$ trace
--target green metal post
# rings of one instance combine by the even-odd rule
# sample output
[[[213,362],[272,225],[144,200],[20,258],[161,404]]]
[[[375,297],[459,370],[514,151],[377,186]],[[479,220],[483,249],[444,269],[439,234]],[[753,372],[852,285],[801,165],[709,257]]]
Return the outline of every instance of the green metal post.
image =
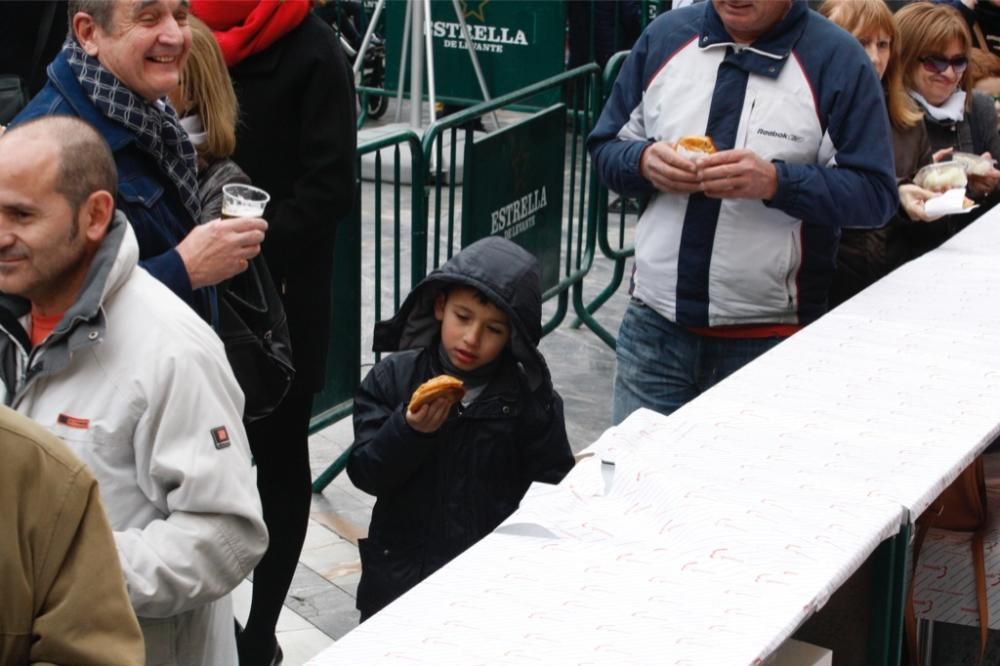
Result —
[[[909,584],[909,545],[911,527],[908,522],[901,527],[898,534],[882,543],[874,553],[875,574],[873,588],[873,624],[870,636],[868,659],[868,666],[898,666],[902,659],[904,636],[904,612],[907,588]]]

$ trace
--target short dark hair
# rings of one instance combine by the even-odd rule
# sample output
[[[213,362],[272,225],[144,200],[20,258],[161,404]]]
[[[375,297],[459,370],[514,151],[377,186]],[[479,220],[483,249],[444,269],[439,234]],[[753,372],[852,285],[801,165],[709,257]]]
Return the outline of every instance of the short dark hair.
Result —
[[[55,115],[36,118],[10,129],[9,134],[34,128],[54,140],[58,147],[60,155],[54,189],[65,198],[75,213],[92,193],[103,190],[115,196],[117,189],[117,170],[112,153],[106,141],[93,127],[76,117]]]
[[[85,13],[91,16],[96,24],[106,33],[112,31],[115,4],[116,0],[68,0],[67,11],[68,16],[69,32],[75,40],[75,35],[73,31],[73,18],[75,14],[80,12]]]

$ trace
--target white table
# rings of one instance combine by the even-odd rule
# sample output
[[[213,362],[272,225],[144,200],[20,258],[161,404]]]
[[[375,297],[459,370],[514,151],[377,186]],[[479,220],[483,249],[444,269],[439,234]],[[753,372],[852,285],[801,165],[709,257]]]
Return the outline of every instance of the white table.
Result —
[[[559,487],[533,486],[517,512],[499,529],[310,662],[316,666],[339,663],[518,664],[534,663],[683,664],[758,664],[774,651],[850,576],[880,543],[901,531],[1000,431],[1000,211],[991,212],[937,251],[903,267],[668,417],[641,410],[590,447],[597,455],[581,462]],[[606,489],[600,459],[614,459],[614,482]]]

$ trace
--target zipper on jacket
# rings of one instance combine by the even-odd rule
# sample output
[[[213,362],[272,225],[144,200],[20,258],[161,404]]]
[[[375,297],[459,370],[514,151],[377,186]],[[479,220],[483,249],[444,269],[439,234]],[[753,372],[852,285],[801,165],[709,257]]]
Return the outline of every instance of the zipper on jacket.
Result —
[[[746,117],[746,126],[742,148],[747,148],[751,134],[751,123],[756,103],[756,97],[751,102]]]

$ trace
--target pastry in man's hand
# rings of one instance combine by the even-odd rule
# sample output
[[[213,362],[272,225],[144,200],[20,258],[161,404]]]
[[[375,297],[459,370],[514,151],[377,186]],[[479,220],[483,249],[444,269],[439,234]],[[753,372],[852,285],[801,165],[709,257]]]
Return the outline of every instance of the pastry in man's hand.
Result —
[[[713,141],[709,136],[701,135],[688,135],[680,139],[677,143],[675,149],[679,151],[684,151],[700,155],[707,155],[716,153],[717,149]]]
[[[465,394],[464,384],[461,380],[449,375],[440,375],[421,384],[414,392],[407,408],[411,413],[415,412],[425,405],[439,398],[445,398],[452,404],[459,401]]]

